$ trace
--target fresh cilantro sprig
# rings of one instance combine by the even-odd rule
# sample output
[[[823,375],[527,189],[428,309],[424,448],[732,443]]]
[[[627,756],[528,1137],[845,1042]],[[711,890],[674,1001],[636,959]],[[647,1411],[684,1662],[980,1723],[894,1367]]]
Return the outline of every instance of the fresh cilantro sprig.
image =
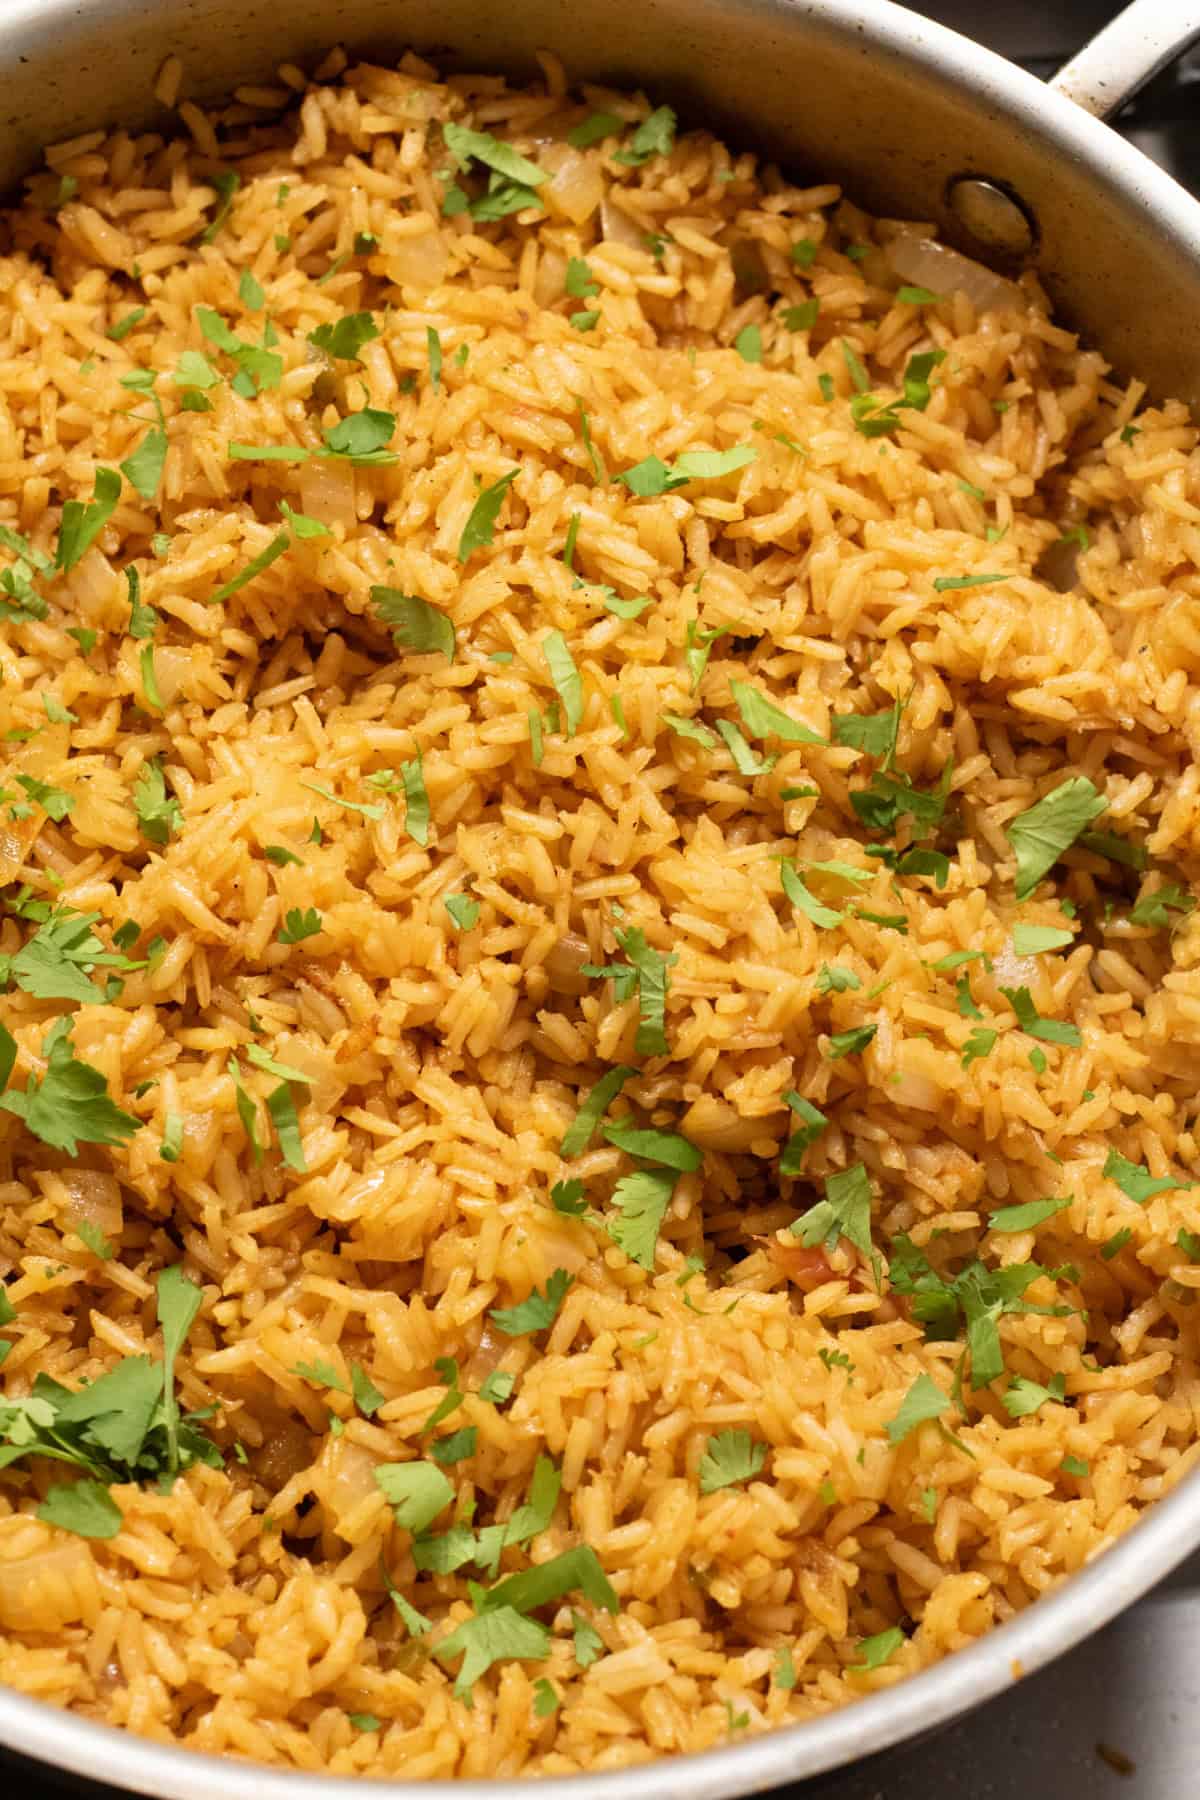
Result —
[[[0,1095],[0,1107],[19,1118],[34,1135],[52,1147],[75,1157],[80,1142],[112,1146],[124,1144],[143,1126],[141,1120],[121,1110],[109,1096],[106,1078],[100,1071],[77,1057],[71,1040],[72,1020],[64,1015],[55,1022],[41,1045],[46,1067],[42,1075],[30,1075],[24,1090],[9,1090]],[[15,1062],[16,1047],[10,1033],[0,1024],[0,1073],[7,1082]]]
[[[122,1528],[122,1513],[108,1492],[109,1484],[158,1482],[168,1488],[176,1476],[199,1461],[220,1469],[223,1460],[218,1447],[199,1431],[193,1419],[179,1414],[173,1367],[202,1303],[202,1292],[175,1267],[162,1271],[157,1284],[157,1313],[164,1343],[161,1363],[143,1355],[127,1357],[94,1381],[74,1391],[43,1373],[36,1376],[30,1398],[0,1402],[0,1468],[33,1457],[44,1457],[83,1471],[84,1480],[51,1487],[38,1515],[47,1522],[88,1537],[111,1538]]]

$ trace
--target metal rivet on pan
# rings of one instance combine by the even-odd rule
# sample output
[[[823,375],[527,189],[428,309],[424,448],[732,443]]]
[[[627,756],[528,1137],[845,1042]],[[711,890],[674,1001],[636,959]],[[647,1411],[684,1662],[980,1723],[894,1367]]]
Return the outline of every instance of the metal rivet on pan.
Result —
[[[960,224],[981,247],[1013,257],[1027,256],[1033,249],[1036,241],[1035,225],[1018,200],[995,182],[980,177],[962,176],[952,180],[947,189],[947,202]]]

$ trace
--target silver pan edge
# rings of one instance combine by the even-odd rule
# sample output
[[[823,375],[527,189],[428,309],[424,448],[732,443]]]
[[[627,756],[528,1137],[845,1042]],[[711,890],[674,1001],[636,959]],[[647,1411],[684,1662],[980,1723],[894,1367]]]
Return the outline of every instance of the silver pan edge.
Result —
[[[566,0],[141,0],[6,0],[0,32],[0,188],[13,185],[35,162],[41,146],[104,123],[166,123],[150,96],[155,73],[168,53],[184,58],[190,95],[207,98],[268,74],[280,60],[307,61],[336,41],[377,56],[412,46],[436,54],[442,65],[534,73],[537,48],[559,52],[572,76],[636,86],[679,105],[688,120],[837,180],[865,207],[932,221],[953,237],[944,194],[952,178],[973,173],[1006,183],[1030,207],[1039,227],[1033,262],[1063,314],[1123,372],[1137,372],[1156,394],[1200,401],[1200,205],[1147,159],[1059,93],[965,39],[883,0],[636,0],[636,5],[582,7]],[[1039,1669],[1111,1620],[1200,1545],[1200,1468],[1089,1566],[1010,1623],[913,1678],[822,1718],[718,1750],[614,1771],[537,1782],[538,1800],[724,1800],[826,1773],[945,1724]],[[162,1800],[219,1800],[247,1791],[257,1800],[362,1800],[361,1781],[248,1765],[138,1738],[0,1689],[0,1744],[90,1781]],[[519,1800],[529,1785],[526,1779],[456,1782],[453,1800]],[[373,1782],[381,1800],[446,1783]]]

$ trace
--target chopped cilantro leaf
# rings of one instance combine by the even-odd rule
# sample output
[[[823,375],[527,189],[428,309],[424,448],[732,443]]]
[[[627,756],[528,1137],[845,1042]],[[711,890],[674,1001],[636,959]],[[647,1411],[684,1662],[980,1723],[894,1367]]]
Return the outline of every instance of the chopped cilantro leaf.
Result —
[[[165,1117],[159,1154],[161,1160],[170,1163],[178,1162],[183,1146],[184,1122],[182,1116],[174,1112],[168,1112]]]
[[[552,630],[542,642],[542,651],[557,693],[562,703],[568,735],[575,735],[582,721],[584,706],[582,680],[563,633]]]
[[[535,1287],[527,1299],[509,1308],[492,1308],[488,1315],[500,1330],[508,1336],[521,1336],[545,1329],[552,1324],[575,1278],[559,1267],[547,1280],[545,1295],[540,1294]]]
[[[1152,1198],[1161,1193],[1181,1189],[1188,1185],[1168,1176],[1154,1178],[1146,1166],[1133,1163],[1114,1149],[1110,1149],[1102,1171],[1103,1177],[1113,1180],[1125,1196],[1142,1207]]]
[[[73,1227],[76,1235],[91,1252],[103,1261],[111,1260],[115,1254],[113,1246],[99,1226],[88,1220],[79,1220]]]
[[[1028,1035],[1044,1041],[1061,1044],[1071,1047],[1079,1047],[1083,1041],[1078,1027],[1068,1022],[1047,1020],[1038,1015],[1028,987],[1013,988],[1001,987],[1001,992],[1013,1007],[1020,1029]]]
[[[1073,934],[1069,931],[1056,928],[1017,923],[1013,928],[1012,939],[1014,953],[1019,956],[1035,955],[1057,950],[1073,944],[1075,940]]]
[[[950,1399],[927,1374],[922,1373],[915,1381],[906,1394],[898,1413],[887,1425],[887,1436],[892,1445],[899,1444],[922,1423],[939,1418],[951,1405]]]
[[[762,1470],[766,1460],[767,1446],[755,1441],[748,1431],[729,1429],[710,1437],[699,1465],[699,1482],[701,1494],[706,1494],[749,1481]]]
[[[695,719],[669,712],[662,713],[663,721],[675,735],[696,743],[706,750],[716,749],[717,740],[711,731]]]
[[[1172,909],[1182,916],[1191,912],[1196,907],[1196,897],[1177,884],[1166,882],[1150,892],[1141,895],[1129,915],[1131,924],[1156,928],[1168,928],[1172,922],[1168,914]]]
[[[735,680],[729,685],[748,735],[756,738],[774,735],[788,742],[823,745],[826,740],[776,705],[755,688],[745,683]]]
[[[212,594],[210,604],[221,603],[246,586],[288,550],[290,543],[288,531],[282,531],[275,536],[270,543],[241,570]]]
[[[762,342],[761,331],[758,325],[751,323],[742,328],[734,339],[734,347],[743,361],[749,364],[760,364],[762,360]]]
[[[544,1677],[534,1683],[533,1692],[533,1709],[536,1717],[545,1718],[552,1715],[561,1706],[561,1699],[551,1682]]]
[[[1043,877],[1093,820],[1106,810],[1107,802],[1087,777],[1074,775],[1009,822],[1005,830],[1017,856],[1016,895],[1019,901],[1028,898]]]
[[[288,1082],[284,1081],[266,1096],[267,1110],[275,1129],[280,1151],[287,1166],[298,1172],[307,1172],[295,1100]]]
[[[54,1024],[41,1046],[48,1063],[42,1076],[30,1075],[24,1091],[9,1090],[0,1095],[0,1107],[21,1119],[29,1130],[44,1142],[75,1157],[79,1142],[119,1146],[140,1130],[142,1121],[120,1110],[109,1097],[105,1078],[99,1071],[76,1057],[70,1036],[71,1020],[65,1015]]]
[[[430,1454],[439,1465],[451,1466],[472,1456],[475,1451],[478,1431],[476,1426],[466,1426],[442,1438],[435,1440],[430,1446]]]
[[[125,315],[107,330],[106,336],[113,341],[120,342],[137,326],[146,315],[147,307],[139,306]]]
[[[878,1030],[878,1024],[871,1024],[830,1035],[827,1054],[830,1060],[837,1060],[846,1056],[859,1053],[866,1049],[874,1038]]]
[[[577,1178],[558,1182],[551,1189],[551,1200],[556,1212],[569,1217],[584,1217],[587,1212],[586,1187],[583,1181]]]
[[[323,928],[321,915],[313,908],[307,909],[291,909],[287,912],[285,922],[280,928],[277,936],[280,943],[290,945],[319,934]]]
[[[977,1027],[970,1034],[963,1048],[961,1060],[964,1069],[970,1066],[973,1061],[987,1056],[994,1046],[999,1033],[993,1028]]]
[[[574,148],[582,149],[588,148],[621,131],[624,121],[617,115],[601,111],[593,113],[567,133],[567,140]]]
[[[673,467],[665,464],[656,456],[652,455],[617,476],[636,496],[646,498],[669,492],[693,480],[717,479],[748,465],[757,459],[758,452],[753,446],[739,445],[725,451],[698,451],[681,455]]]
[[[609,1235],[631,1260],[646,1269],[653,1269],[659,1232],[678,1177],[673,1171],[647,1169],[624,1176],[615,1184],[612,1199],[617,1214],[608,1224]]]
[[[393,1509],[397,1525],[414,1535],[424,1532],[454,1496],[454,1490],[449,1480],[436,1465],[428,1462],[380,1463],[375,1470],[375,1482]]]
[[[334,323],[322,324],[308,334],[308,341],[335,359],[358,362],[360,351],[366,344],[379,338],[380,332],[370,311],[362,311],[346,315]]]
[[[463,1659],[454,1688],[455,1695],[468,1707],[472,1704],[471,1691],[475,1682],[499,1660],[544,1660],[550,1649],[550,1634],[543,1625],[506,1606],[467,1619],[436,1647],[435,1653],[440,1660],[462,1654]]]
[[[820,929],[831,929],[842,921],[843,914],[824,905],[809,890],[803,878],[792,863],[781,859],[780,869],[782,886],[785,896],[794,907],[801,911]]]
[[[1045,1404],[1053,1402],[1065,1404],[1065,1377],[1061,1374],[1053,1375],[1048,1385],[1044,1386],[1028,1378],[1017,1376],[1012,1379],[1007,1390],[1001,1396],[1002,1405],[1011,1418],[1022,1418],[1034,1414]]]
[[[904,1644],[906,1640],[903,1631],[895,1626],[860,1640],[858,1648],[861,1661],[848,1666],[852,1672],[868,1672],[883,1666]]]
[[[786,1104],[803,1122],[800,1129],[789,1137],[781,1152],[779,1168],[781,1174],[789,1176],[798,1174],[806,1151],[828,1127],[830,1121],[818,1108],[794,1090],[788,1090],[783,1097]]]
[[[490,546],[493,542],[495,524],[505,495],[519,472],[515,467],[479,493],[460,538],[457,555],[459,563],[466,563],[475,549]]]
[[[697,1171],[704,1161],[702,1152],[677,1133],[635,1128],[623,1123],[604,1126],[603,1135],[608,1141],[626,1153],[681,1172]]]
[[[115,510],[121,492],[121,476],[116,470],[102,466],[96,468],[93,480],[93,500],[89,503],[69,499],[63,506],[54,566],[64,573],[75,567],[99,534]]]
[[[830,1175],[825,1179],[825,1197],[792,1223],[790,1231],[809,1247],[822,1243],[831,1248],[841,1236],[854,1246],[871,1266],[878,1282],[880,1271],[880,1260],[871,1238],[871,1189],[865,1166],[859,1163]]]
[[[487,132],[478,132],[454,123],[445,123],[442,128],[443,140],[460,170],[466,168],[472,160],[480,162],[510,182],[529,188],[537,187],[547,179],[547,173],[508,145]]]
[[[868,715],[851,713],[834,715],[832,719],[833,742],[860,750],[870,756],[883,759],[885,767],[889,766],[896,749],[900,721],[904,703],[898,700],[892,707],[881,713]]]
[[[797,331],[811,329],[816,323],[820,310],[820,300],[816,297],[812,297],[801,303],[784,309],[782,317],[785,328],[789,331]]]
[[[451,894],[443,897],[443,904],[447,912],[458,929],[466,931],[473,929],[478,922],[480,903],[468,894]]]
[[[479,1390],[479,1397],[486,1402],[495,1405],[503,1405],[511,1396],[515,1383],[515,1376],[507,1371],[493,1370],[485,1379]]]
[[[398,589],[382,586],[373,586],[370,591],[371,600],[381,620],[391,628],[397,645],[418,653],[440,651],[452,662],[454,658],[456,644],[454,626],[446,614],[419,597],[406,595]]]
[[[123,1526],[123,1515],[103,1482],[88,1477],[72,1483],[52,1485],[37,1510],[37,1517],[44,1522],[86,1538],[104,1540],[114,1538]]]
[[[617,1066],[607,1072],[589,1091],[574,1120],[565,1133],[560,1146],[560,1153],[563,1158],[569,1159],[579,1155],[586,1149],[608,1107],[627,1082],[637,1074],[637,1069],[627,1066]]]
[[[729,719],[717,719],[716,729],[730,753],[737,773],[747,777],[755,777],[769,773],[778,759],[774,754],[762,759],[750,748],[738,727]]]
[[[1071,1196],[1066,1196],[1033,1201],[999,1209],[988,1218],[988,1229],[1004,1234],[1021,1232],[1034,1229],[1071,1205]]]
[[[230,170],[217,173],[211,179],[211,184],[216,191],[219,203],[215,214],[201,235],[200,242],[206,244],[213,241],[230,214],[234,198],[241,184],[241,177],[237,171]]]
[[[628,146],[614,153],[614,160],[629,166],[640,166],[656,155],[670,155],[674,145],[677,120],[675,112],[667,105],[654,110],[637,128]]]

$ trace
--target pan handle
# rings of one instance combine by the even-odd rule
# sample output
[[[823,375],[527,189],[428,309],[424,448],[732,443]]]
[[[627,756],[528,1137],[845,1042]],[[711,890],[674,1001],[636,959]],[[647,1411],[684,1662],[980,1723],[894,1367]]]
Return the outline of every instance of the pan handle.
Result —
[[[1200,0],[1134,0],[1054,76],[1049,85],[1096,117],[1106,118],[1163,68],[1200,38]]]

